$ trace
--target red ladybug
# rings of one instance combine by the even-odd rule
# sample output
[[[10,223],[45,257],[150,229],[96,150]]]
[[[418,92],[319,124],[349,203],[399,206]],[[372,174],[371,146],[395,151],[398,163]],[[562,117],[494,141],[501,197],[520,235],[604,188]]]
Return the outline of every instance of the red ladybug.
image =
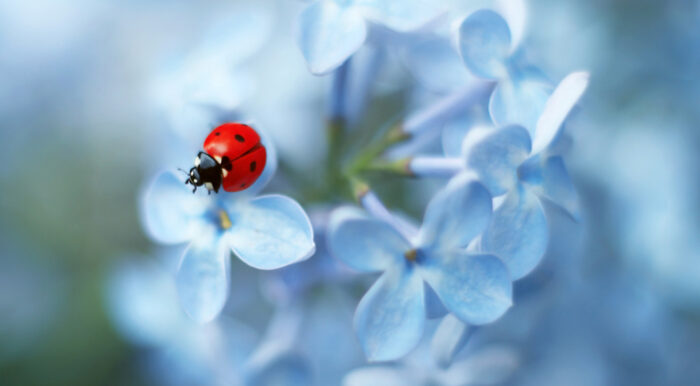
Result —
[[[232,192],[244,190],[253,184],[259,177],[264,169],[266,162],[266,148],[262,145],[259,134],[251,127],[240,123],[225,123],[214,129],[206,138],[203,145],[204,151],[199,152],[185,182],[194,186],[193,194],[198,187],[204,185],[210,194],[212,190],[217,193],[222,185],[225,191]]]

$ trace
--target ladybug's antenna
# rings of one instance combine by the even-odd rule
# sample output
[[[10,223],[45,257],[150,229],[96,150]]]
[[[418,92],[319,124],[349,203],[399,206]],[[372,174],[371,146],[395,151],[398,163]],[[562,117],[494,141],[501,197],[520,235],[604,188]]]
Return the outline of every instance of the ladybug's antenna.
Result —
[[[191,179],[189,173],[183,169],[182,168],[178,168],[176,169],[182,172],[188,177],[184,182],[186,185],[191,183]]]

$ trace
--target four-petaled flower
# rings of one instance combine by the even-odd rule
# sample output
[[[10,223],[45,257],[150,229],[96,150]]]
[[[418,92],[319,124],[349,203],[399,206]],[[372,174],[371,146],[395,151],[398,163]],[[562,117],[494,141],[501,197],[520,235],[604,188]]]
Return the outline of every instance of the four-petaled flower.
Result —
[[[177,275],[177,287],[183,308],[194,319],[200,322],[210,321],[220,313],[228,297],[229,277],[229,255],[232,251],[245,263],[255,268],[267,270],[280,268],[310,257],[315,249],[312,226],[305,212],[297,202],[288,197],[280,195],[266,195],[255,198],[255,193],[261,188],[268,173],[264,173],[249,190],[236,194],[224,193],[211,196],[193,194],[177,174],[165,172],[156,176],[146,189],[142,199],[142,215],[144,226],[152,238],[166,244],[189,243],[180,263]]]
[[[458,49],[464,63],[476,77],[498,81],[489,101],[489,111],[492,119],[497,126],[512,124],[522,125],[532,133],[536,122],[543,110],[545,103],[551,92],[551,86],[544,76],[536,68],[523,64],[517,49],[512,43],[511,32],[507,22],[499,13],[489,9],[482,9],[473,13],[463,20],[458,29]]]
[[[540,261],[546,250],[549,237],[546,217],[540,201],[543,197],[560,206],[575,218],[578,217],[578,202],[574,188],[561,156],[549,154],[547,150],[557,137],[563,122],[588,85],[588,74],[579,72],[570,75],[562,81],[547,102],[544,111],[537,121],[534,137],[522,126],[512,125],[493,130],[476,130],[469,133],[464,140],[463,155],[468,169],[474,171],[494,196],[505,195],[501,204],[495,210],[491,223],[481,239],[482,250],[498,255],[507,263],[514,280],[527,275]]]
[[[465,128],[467,133],[451,130],[442,132],[447,157],[417,157],[411,160],[409,167],[416,175],[453,175],[467,170],[476,174],[480,180],[499,201],[488,227],[481,238],[481,250],[497,255],[507,263],[514,280],[524,277],[538,264],[545,252],[548,244],[548,232],[547,221],[540,199],[544,198],[561,207],[573,217],[578,219],[578,207],[576,193],[561,156],[550,152],[550,146],[558,138],[564,121],[587,87],[589,75],[583,72],[575,72],[566,77],[557,87],[547,101],[543,112],[537,121],[533,140],[525,128],[519,125],[509,125],[500,128],[486,127]],[[456,154],[453,143],[462,143],[461,152]]]
[[[336,256],[353,268],[364,271],[383,273],[361,300],[355,313],[355,326],[368,360],[376,361],[397,359],[414,348],[422,336],[426,314],[426,296],[428,291],[434,291],[446,309],[466,323],[481,324],[492,322],[501,316],[511,305],[511,281],[509,273],[503,262],[494,255],[466,252],[467,245],[487,227],[492,211],[492,199],[486,188],[466,173],[457,176],[431,200],[427,208],[422,226],[415,237],[404,235],[395,227],[384,221],[371,218],[343,218],[332,224],[329,237],[331,249]]]

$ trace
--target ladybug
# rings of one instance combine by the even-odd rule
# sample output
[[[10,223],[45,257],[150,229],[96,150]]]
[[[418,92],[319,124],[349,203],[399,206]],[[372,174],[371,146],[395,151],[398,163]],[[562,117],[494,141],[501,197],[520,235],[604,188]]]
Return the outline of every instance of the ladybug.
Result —
[[[216,194],[222,186],[225,191],[234,192],[243,190],[251,186],[259,177],[264,169],[266,162],[266,148],[262,145],[259,134],[250,126],[238,123],[225,123],[215,128],[206,138],[203,145],[204,151],[200,151],[194,161],[194,166],[190,170],[185,184],[190,184],[194,186],[193,193],[201,186],[205,186],[210,194],[213,190]]]

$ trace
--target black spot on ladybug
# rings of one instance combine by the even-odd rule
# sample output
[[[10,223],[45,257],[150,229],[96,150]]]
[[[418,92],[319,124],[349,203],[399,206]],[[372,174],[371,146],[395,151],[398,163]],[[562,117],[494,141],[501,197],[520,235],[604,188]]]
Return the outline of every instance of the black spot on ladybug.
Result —
[[[243,142],[245,141],[244,137],[242,135],[238,134],[236,134],[235,137],[236,140],[242,143]]]
[[[242,188],[243,188],[247,185],[244,183],[239,186]]]
[[[220,136],[221,135],[220,132],[216,132],[215,135],[216,136]]]
[[[229,158],[230,157],[225,156],[222,158],[221,165],[224,169],[228,171],[232,170],[232,166],[233,166]]]
[[[253,161],[252,163],[251,161],[250,167],[250,171],[253,172],[256,170],[256,166],[257,166],[255,161]]]

